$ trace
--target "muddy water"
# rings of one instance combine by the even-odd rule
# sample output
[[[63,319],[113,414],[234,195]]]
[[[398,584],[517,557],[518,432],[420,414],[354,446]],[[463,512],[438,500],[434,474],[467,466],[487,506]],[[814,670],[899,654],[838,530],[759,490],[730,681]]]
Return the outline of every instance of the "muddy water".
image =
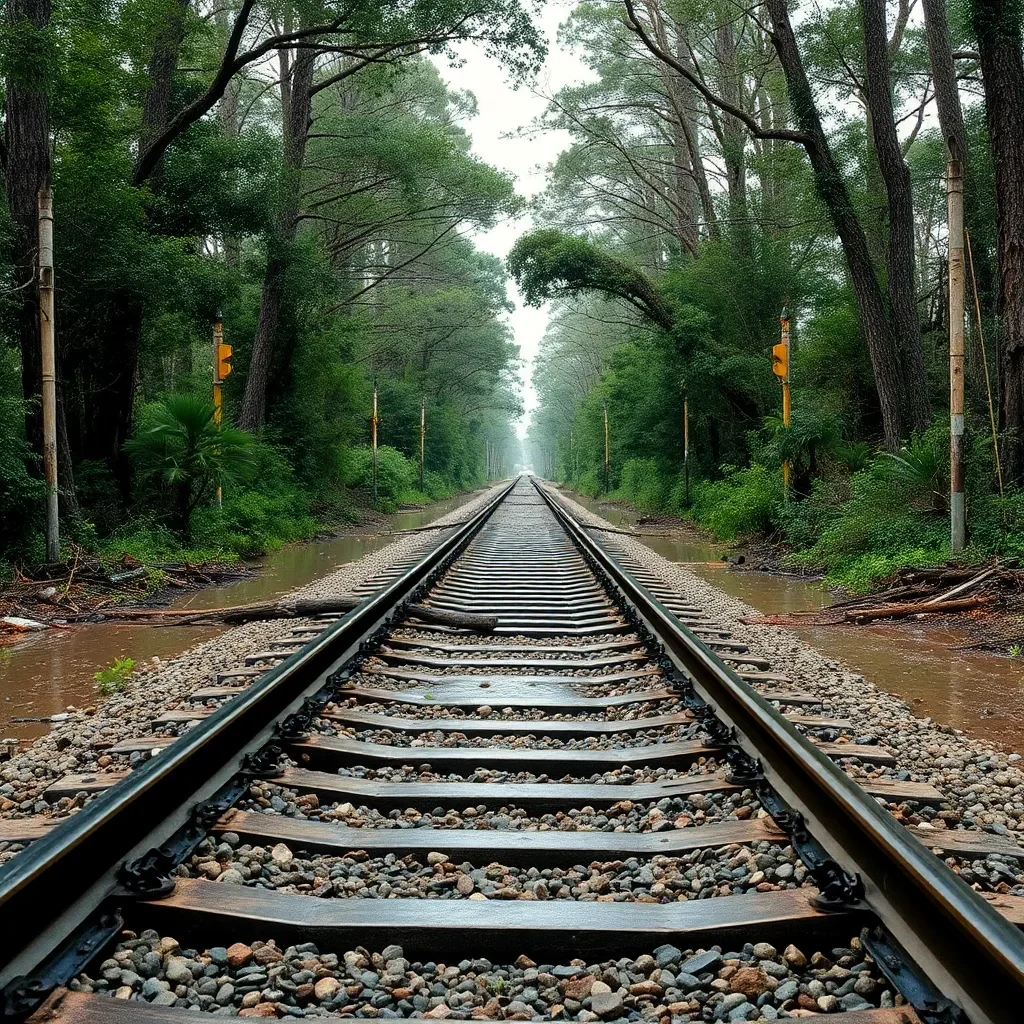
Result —
[[[198,642],[219,635],[227,627],[152,627],[105,622],[63,630],[52,630],[31,636],[14,647],[0,648],[0,738],[13,737],[23,742],[45,733],[51,727],[45,722],[18,722],[13,719],[46,717],[64,710],[68,705],[87,706],[99,698],[93,674],[119,657],[132,657],[138,662],[174,657]],[[345,536],[290,545],[270,554],[253,578],[188,594],[171,603],[173,607],[210,608],[270,599],[290,591],[387,545],[395,538],[383,533]],[[413,529],[440,518],[473,496],[465,495],[413,512],[389,516],[391,530]]]
[[[1010,750],[1024,752],[1024,661],[956,650],[968,638],[960,630],[917,624],[900,625],[791,627],[791,631],[826,655],[841,660],[883,689],[909,702],[916,714],[965,731],[984,740],[1001,742]],[[720,561],[723,548],[693,533],[676,538],[644,537],[643,542],[668,560],[683,563],[703,579],[766,615],[816,610],[831,602],[831,596],[820,584],[797,578],[730,570]],[[575,498],[615,525],[633,526],[638,518],[634,512]]]

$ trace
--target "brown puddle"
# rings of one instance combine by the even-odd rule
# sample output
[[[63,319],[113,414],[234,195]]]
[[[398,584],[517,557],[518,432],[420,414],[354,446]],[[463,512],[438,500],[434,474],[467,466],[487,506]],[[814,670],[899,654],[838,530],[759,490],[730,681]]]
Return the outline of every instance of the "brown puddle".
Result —
[[[175,657],[197,643],[223,633],[227,627],[151,627],[104,622],[62,630],[50,630],[32,636],[14,646],[0,649],[0,738],[12,737],[24,743],[50,730],[49,722],[13,722],[14,718],[46,717],[64,711],[68,705],[86,707],[100,699],[93,674],[119,657],[131,657],[141,664],[157,656],[162,660]],[[269,599],[288,592],[383,547],[397,538],[385,534],[346,535],[289,545],[269,555],[261,565],[259,575],[236,583],[192,592],[170,603],[172,607],[208,608]],[[389,517],[391,530],[413,529],[439,518],[475,496],[469,493],[416,512],[400,513]]]
[[[874,684],[908,702],[918,716],[933,718],[937,723],[962,729],[976,738],[1004,743],[1008,749],[1024,753],[1024,661],[954,649],[968,639],[961,630],[919,624],[900,625],[786,627],[826,656],[840,660]],[[723,566],[699,563],[719,562],[724,546],[718,546],[694,533],[681,532],[677,538],[642,537],[643,543],[670,561],[684,563],[701,578],[766,615],[819,609],[830,602],[832,596],[818,582],[754,572],[731,571]],[[615,525],[632,526],[638,517],[635,513],[574,496],[576,500]]]

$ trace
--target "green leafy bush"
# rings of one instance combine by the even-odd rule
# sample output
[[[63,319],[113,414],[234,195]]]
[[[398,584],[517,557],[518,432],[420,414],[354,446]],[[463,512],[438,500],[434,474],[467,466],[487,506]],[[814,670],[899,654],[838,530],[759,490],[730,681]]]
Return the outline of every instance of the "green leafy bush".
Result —
[[[771,530],[775,513],[783,498],[781,477],[778,471],[756,464],[747,469],[728,468],[724,479],[716,481],[697,481],[691,487],[691,515],[694,522],[720,540],[735,540]]]
[[[13,559],[25,558],[42,559],[42,543],[44,486],[41,480],[30,475],[25,467],[34,457],[24,437],[24,403],[21,397],[20,377],[13,351],[0,347],[0,536],[3,540],[0,556]]]
[[[117,658],[108,666],[96,672],[94,678],[102,696],[110,696],[116,692],[122,692],[129,684],[131,675],[137,662],[130,657]]]
[[[641,511],[655,513],[665,511],[668,507],[671,488],[671,479],[662,472],[657,462],[653,459],[631,459],[626,461],[622,467],[618,494],[630,502]]]
[[[377,453],[377,483],[378,505],[384,509],[397,505],[403,495],[411,491],[418,478],[418,466],[396,449],[388,446],[379,446]],[[372,488],[373,474],[373,447],[364,445],[352,448],[346,453],[343,480],[349,486],[368,489]]]
[[[189,533],[192,513],[215,493],[216,488],[249,478],[255,466],[252,450],[253,438],[248,432],[216,424],[214,403],[190,394],[174,394],[144,407],[135,436],[124,444],[144,482],[170,493],[173,504],[173,518],[176,528],[185,534]]]

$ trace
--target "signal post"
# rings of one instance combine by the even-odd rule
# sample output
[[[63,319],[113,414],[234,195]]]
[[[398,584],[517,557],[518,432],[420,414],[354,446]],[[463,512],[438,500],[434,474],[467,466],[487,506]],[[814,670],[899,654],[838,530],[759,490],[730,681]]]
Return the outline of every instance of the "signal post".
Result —
[[[781,341],[772,347],[772,369],[774,374],[780,378],[782,389],[782,405],[783,423],[787,428],[791,424],[790,362],[790,329],[788,311],[784,308],[780,317],[781,335]],[[784,493],[788,496],[790,484],[791,467],[788,459],[783,462]]]
[[[219,429],[222,422],[222,382],[232,371],[231,359],[232,353],[232,347],[223,341],[223,328],[222,315],[219,311],[216,315],[213,332],[214,354],[214,379],[213,388],[214,420]],[[222,506],[222,488],[218,484],[216,498],[218,507]]]

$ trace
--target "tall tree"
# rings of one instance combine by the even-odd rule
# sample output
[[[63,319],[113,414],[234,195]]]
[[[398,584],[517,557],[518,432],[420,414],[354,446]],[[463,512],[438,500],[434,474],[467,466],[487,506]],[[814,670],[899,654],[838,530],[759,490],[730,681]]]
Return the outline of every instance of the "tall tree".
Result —
[[[625,0],[629,26],[653,53],[693,83],[706,101],[739,119],[756,138],[796,142],[806,150],[813,172],[818,193],[827,210],[841,243],[873,368],[886,445],[894,451],[908,433],[925,429],[930,420],[926,384],[921,374],[922,362],[914,356],[908,362],[890,317],[890,310],[873,263],[865,232],[826,134],[789,15],[787,0],[765,0],[772,25],[772,42],[787,82],[790,102],[798,128],[764,128],[756,117],[724,100],[657,43],[644,23],[638,18],[633,0]]]
[[[51,134],[47,69],[52,68],[51,0],[11,0],[6,7],[7,32],[10,43],[6,84],[3,165],[6,196],[13,229],[10,259],[18,298],[17,327],[20,342],[23,394],[26,404],[26,435],[32,450],[41,455],[43,447],[39,295],[37,279],[38,232],[38,191],[51,186]],[[72,465],[67,439],[61,386],[58,378],[58,476],[64,513],[77,512]]]
[[[910,426],[923,430],[930,420],[928,397],[923,385],[926,380],[916,293],[914,208],[910,169],[905,160],[897,131],[894,111],[885,0],[861,0],[865,55],[867,98],[876,156],[886,192],[887,238],[885,263],[887,270],[887,295],[890,308],[890,323],[905,375]]]
[[[995,175],[999,280],[998,310],[1000,317],[1000,404],[1002,425],[1009,435],[1003,445],[1004,470],[1010,480],[1024,481],[1024,144],[1024,61],[1022,57],[1021,26],[1024,13],[1020,0],[973,0],[972,11],[984,84],[986,116]]]

